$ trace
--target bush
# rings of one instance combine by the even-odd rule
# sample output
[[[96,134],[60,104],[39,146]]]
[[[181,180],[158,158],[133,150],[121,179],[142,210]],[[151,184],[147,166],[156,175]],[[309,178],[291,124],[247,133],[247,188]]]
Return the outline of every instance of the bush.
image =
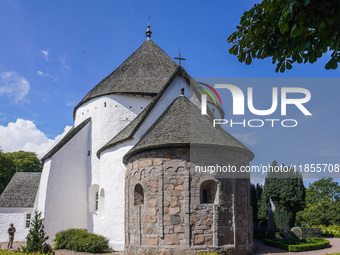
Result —
[[[44,254],[54,254],[50,245],[46,243],[49,237],[45,235],[44,226],[43,221],[45,220],[41,218],[41,212],[35,211],[35,215],[33,219],[31,220],[31,224],[28,235],[27,234],[26,241],[26,246],[22,248],[25,253],[39,253],[37,252]]]
[[[68,229],[68,230],[57,232],[55,240],[55,249],[66,249],[81,252],[98,253],[102,253],[109,249],[108,239],[100,235],[92,234],[94,233],[89,233],[85,230],[79,229]]]
[[[320,228],[322,233],[322,236],[327,237],[333,237],[340,238],[340,226],[336,225],[331,225],[327,227],[324,225],[320,225],[318,226],[314,226]]]
[[[265,239],[263,241],[264,244],[272,246],[288,251],[296,252],[314,250],[326,248],[329,246],[329,241],[325,239],[321,238],[311,237],[313,238],[308,238],[300,240],[296,239],[279,239],[275,240]]]
[[[306,238],[307,242],[307,243],[304,244],[292,245],[289,246],[289,251],[296,252],[304,251],[315,250],[321,249],[329,247],[329,241],[325,239],[321,238]]]

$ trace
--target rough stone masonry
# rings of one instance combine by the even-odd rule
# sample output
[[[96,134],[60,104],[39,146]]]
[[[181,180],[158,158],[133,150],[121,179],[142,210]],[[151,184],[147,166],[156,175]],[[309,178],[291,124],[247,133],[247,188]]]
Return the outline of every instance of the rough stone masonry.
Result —
[[[250,200],[250,178],[226,178],[217,174],[195,173],[195,163],[190,162],[190,157],[208,164],[210,158],[205,149],[197,149],[193,150],[188,147],[182,148],[166,148],[154,150],[144,151],[129,158],[126,175],[125,196],[125,213],[126,253],[131,254],[197,254],[201,252],[214,251],[223,254],[251,254],[253,248],[252,223],[252,210]],[[241,153],[230,150],[214,148],[208,151],[213,155],[224,155],[219,159],[219,164],[231,164],[239,165],[249,164],[249,159]]]

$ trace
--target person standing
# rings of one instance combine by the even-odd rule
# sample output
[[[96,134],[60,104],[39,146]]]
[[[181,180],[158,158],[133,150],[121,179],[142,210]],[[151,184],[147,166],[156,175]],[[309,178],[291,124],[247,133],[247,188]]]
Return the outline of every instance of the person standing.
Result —
[[[14,235],[14,234],[16,231],[16,230],[13,223],[12,224],[11,222],[10,227],[8,230],[9,238],[9,242],[7,248],[8,249],[13,247]]]

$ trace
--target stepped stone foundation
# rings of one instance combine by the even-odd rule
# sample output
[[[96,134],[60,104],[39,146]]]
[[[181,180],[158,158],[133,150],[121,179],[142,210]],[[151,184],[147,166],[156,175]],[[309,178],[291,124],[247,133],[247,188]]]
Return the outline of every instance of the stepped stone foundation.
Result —
[[[252,211],[250,200],[250,178],[224,178],[208,173],[196,173],[194,164],[190,162],[190,148],[169,148],[165,149],[145,151],[130,158],[127,165],[125,192],[125,230],[126,254],[197,254],[201,252],[217,252],[221,254],[251,254],[253,249]],[[224,150],[216,153],[223,153],[225,162],[218,162],[238,165],[243,164],[248,165],[247,157],[238,152]],[[195,158],[202,158],[207,164],[206,150],[195,150]]]

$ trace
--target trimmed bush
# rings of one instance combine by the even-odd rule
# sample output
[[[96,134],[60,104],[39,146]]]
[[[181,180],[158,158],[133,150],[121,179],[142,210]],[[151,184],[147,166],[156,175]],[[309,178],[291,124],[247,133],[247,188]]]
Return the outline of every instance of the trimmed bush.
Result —
[[[320,225],[315,227],[321,228],[322,236],[327,237],[331,237],[340,238],[340,226],[336,225],[331,225],[327,227],[324,225]]]
[[[279,239],[275,240],[265,239],[263,241],[264,244],[279,248],[288,251],[294,252],[305,251],[321,249],[326,248],[329,246],[329,241],[325,239],[321,238],[317,238],[313,237],[314,238],[308,238],[300,240],[296,239]]]
[[[81,252],[98,253],[102,253],[109,249],[108,239],[100,235],[89,233],[85,230],[79,229],[68,229],[68,230],[57,232],[55,240],[55,249],[66,249]]]
[[[307,243],[304,244],[292,245],[289,246],[289,251],[296,252],[314,250],[323,249],[329,247],[329,241],[325,239],[321,238],[307,238]]]

